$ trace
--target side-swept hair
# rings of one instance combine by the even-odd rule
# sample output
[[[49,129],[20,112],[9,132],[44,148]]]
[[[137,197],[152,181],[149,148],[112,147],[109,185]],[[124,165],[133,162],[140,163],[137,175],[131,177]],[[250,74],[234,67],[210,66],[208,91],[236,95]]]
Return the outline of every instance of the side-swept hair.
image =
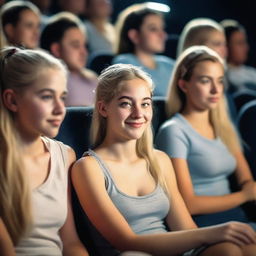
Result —
[[[95,110],[94,108],[91,130],[92,143],[94,147],[98,146],[102,143],[105,138],[107,130],[107,119],[100,114],[98,110],[97,102],[102,101],[109,103],[121,90],[126,81],[139,78],[147,82],[149,89],[152,95],[153,89],[153,84],[152,80],[148,74],[143,71],[138,67],[128,64],[117,64],[110,66],[102,71],[102,72],[98,79],[98,85],[96,89]],[[161,185],[167,190],[167,187],[165,181],[164,176],[161,172],[158,162],[153,151],[153,138],[152,129],[149,125],[144,132],[141,138],[138,139],[136,145],[136,151],[139,157],[144,158],[148,164],[149,170],[155,181]]]
[[[28,88],[38,79],[38,75],[45,69],[53,68],[62,70],[66,72],[65,68],[59,60],[42,51],[36,50],[24,50],[14,47],[2,48],[0,54],[0,90],[1,94],[0,101],[0,203],[0,215],[4,222],[15,246],[21,237],[26,233],[32,223],[31,204],[31,192],[26,171],[24,167],[23,159],[21,151],[20,134],[15,124],[14,115],[5,105],[3,101],[3,94],[6,89],[12,89],[19,93],[21,93]]]
[[[166,101],[166,108],[167,116],[171,117],[175,114],[182,111],[184,109],[186,102],[186,96],[184,92],[179,88],[178,83],[181,78],[186,81],[190,80],[195,68],[197,64],[202,62],[209,61],[216,63],[220,63],[225,70],[225,65],[222,58],[214,51],[209,48],[205,46],[192,46],[185,50],[179,57],[176,62],[170,82],[169,87],[168,95]],[[210,109],[210,122],[212,123],[216,136],[219,136],[229,149],[231,153],[235,154],[239,148],[239,151],[241,148],[239,138],[233,125],[231,121],[228,113],[226,100],[224,93],[218,105],[215,109]]]

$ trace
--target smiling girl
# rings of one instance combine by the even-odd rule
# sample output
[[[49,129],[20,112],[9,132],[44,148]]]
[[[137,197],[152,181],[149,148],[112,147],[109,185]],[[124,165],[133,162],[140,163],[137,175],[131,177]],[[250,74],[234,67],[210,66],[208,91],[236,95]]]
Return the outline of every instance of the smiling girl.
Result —
[[[234,222],[209,228],[198,229],[190,216],[178,190],[174,173],[169,157],[164,153],[153,148],[151,127],[152,113],[152,96],[153,84],[149,76],[137,67],[125,64],[116,64],[108,68],[100,75],[96,95],[95,109],[93,114],[92,133],[94,148],[85,153],[83,157],[75,164],[72,170],[72,182],[85,215],[77,216],[78,219],[83,219],[87,224],[86,226],[78,225],[80,232],[88,228],[91,239],[94,243],[94,252],[89,255],[117,255],[122,251],[142,251],[155,256],[160,255],[176,255],[180,254],[189,255],[238,255],[237,250],[239,245],[255,243],[255,235],[250,226],[242,223]]]

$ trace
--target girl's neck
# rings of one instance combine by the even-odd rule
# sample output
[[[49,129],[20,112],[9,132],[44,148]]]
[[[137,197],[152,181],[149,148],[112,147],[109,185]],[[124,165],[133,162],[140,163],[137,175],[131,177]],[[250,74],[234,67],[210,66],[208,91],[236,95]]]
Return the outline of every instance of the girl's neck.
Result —
[[[44,153],[45,153],[45,146],[43,142],[41,137],[39,137],[35,139],[21,138],[22,148],[22,152],[23,150],[24,155],[31,157],[36,157]]]
[[[156,67],[155,58],[154,60],[154,55],[145,51],[141,50],[137,50],[136,53],[136,55],[140,61],[143,65],[150,69],[155,69]]]
[[[110,160],[124,162],[130,162],[134,161],[139,158],[138,157],[136,151],[136,140],[134,140],[126,142],[117,142],[113,143],[105,139],[103,142],[97,149],[99,151]]]
[[[202,112],[190,110],[185,108],[181,113],[185,118],[186,119],[191,123],[196,124],[198,123],[203,124],[209,124],[210,122],[209,115],[209,111],[202,111]]]
[[[101,32],[105,32],[107,22],[108,22],[106,18],[92,18],[91,20],[90,18],[91,24],[92,22],[97,29],[98,30]]]

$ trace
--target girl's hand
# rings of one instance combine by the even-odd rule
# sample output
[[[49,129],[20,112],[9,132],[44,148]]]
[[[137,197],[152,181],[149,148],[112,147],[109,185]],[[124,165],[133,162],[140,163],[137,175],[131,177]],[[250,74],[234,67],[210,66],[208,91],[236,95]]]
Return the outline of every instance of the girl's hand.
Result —
[[[235,222],[231,221],[233,222],[228,222],[224,224],[217,225],[212,227],[208,227],[208,229],[211,229],[208,238],[210,239],[209,243],[227,242],[231,242],[236,244],[239,246],[241,246],[254,243],[255,245],[256,243],[256,234],[254,230],[247,224],[239,222]]]

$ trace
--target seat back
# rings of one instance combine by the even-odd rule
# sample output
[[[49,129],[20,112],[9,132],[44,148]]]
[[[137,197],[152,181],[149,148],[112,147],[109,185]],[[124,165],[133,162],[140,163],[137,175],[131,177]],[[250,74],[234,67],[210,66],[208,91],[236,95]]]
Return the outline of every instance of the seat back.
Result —
[[[239,112],[238,117],[238,128],[240,132],[242,139],[248,148],[247,151],[247,159],[252,171],[254,178],[256,178],[256,160],[255,156],[256,154],[256,100],[252,100],[244,105]]]
[[[234,101],[237,111],[238,113],[239,111],[243,105],[247,104],[246,103],[256,99],[256,91],[250,90],[245,90],[238,91],[234,93],[233,92],[232,98],[233,96]]]
[[[67,107],[67,112],[64,120],[61,126],[58,135],[54,138],[72,147],[76,153],[77,158],[81,157],[84,151],[88,150],[90,146],[90,130],[92,117],[93,107]]]
[[[157,134],[157,132],[160,126],[167,118],[165,108],[165,97],[159,96],[154,96],[153,99],[153,117],[152,121],[153,135]]]
[[[91,55],[88,61],[87,66],[88,68],[92,70],[98,74],[100,74],[102,70],[106,68],[111,65],[114,54],[109,53],[105,53],[103,52],[101,53],[96,53]]]

